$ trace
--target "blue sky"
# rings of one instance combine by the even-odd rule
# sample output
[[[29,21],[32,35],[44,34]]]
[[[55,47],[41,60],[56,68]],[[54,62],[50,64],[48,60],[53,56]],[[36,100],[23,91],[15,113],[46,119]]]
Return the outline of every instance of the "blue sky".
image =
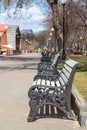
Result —
[[[46,15],[41,11],[40,7],[34,4],[33,4],[29,7],[28,7],[27,11],[26,8],[20,9],[17,10],[17,13],[14,14],[15,10],[14,8],[11,8],[9,12],[8,10],[3,12],[4,11],[1,11],[0,18],[0,24],[4,24],[5,23],[13,25],[19,25],[20,29],[31,29],[35,32],[40,31],[44,29],[44,27],[41,23],[44,19],[45,21]],[[8,13],[10,16],[9,18],[7,15]]]

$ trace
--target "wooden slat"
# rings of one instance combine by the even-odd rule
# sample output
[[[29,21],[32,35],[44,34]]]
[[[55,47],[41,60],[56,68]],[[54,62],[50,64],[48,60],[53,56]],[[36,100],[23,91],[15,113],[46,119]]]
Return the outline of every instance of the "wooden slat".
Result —
[[[51,81],[51,86],[55,87],[55,82],[53,81]]]
[[[67,64],[64,64],[64,67],[70,74],[72,70],[71,66],[70,68]]]
[[[46,80],[46,85],[49,86],[50,86],[50,80]]]
[[[65,84],[61,76],[60,75],[59,80],[62,86],[63,85]]]
[[[68,80],[68,79],[64,73],[61,73],[61,76],[64,82],[66,83]]]
[[[47,85],[45,84],[46,82],[43,78],[42,80],[41,85]]]
[[[56,56],[54,58],[52,65],[55,65],[59,56],[59,54],[56,54]]]
[[[62,71],[63,71],[63,72],[66,76],[68,79],[70,76],[70,74],[64,67]]]
[[[60,87],[60,85],[59,81],[56,81],[56,86],[59,87]]]
[[[79,63],[75,61],[74,61],[70,59],[66,61],[66,65],[67,64],[71,67],[72,67],[77,64]]]
[[[37,85],[40,85],[41,83],[41,79],[38,79],[37,81]]]

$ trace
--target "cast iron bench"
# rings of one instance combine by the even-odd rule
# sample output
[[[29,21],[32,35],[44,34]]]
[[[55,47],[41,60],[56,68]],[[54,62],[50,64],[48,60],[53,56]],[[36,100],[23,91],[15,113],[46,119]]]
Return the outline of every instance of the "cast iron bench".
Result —
[[[54,53],[52,52],[47,52],[47,54],[42,53],[42,56],[40,60],[42,60],[40,61],[44,63],[45,62],[51,62],[52,57]]]
[[[49,115],[53,114],[54,111],[57,112],[57,116],[58,114],[62,117],[66,117],[68,119],[75,119],[75,116],[72,111],[71,104],[71,92],[72,86],[74,75],[76,71],[76,68],[80,68],[81,66],[82,65],[78,62],[74,61],[70,59],[66,60],[62,69],[58,77],[54,80],[50,80],[46,78],[38,78],[33,82],[33,86],[29,89],[28,94],[28,95],[30,99],[29,106],[30,104],[30,112],[28,116],[27,121],[30,122],[34,121],[38,118],[42,116],[42,117]],[[42,113],[44,114],[41,114]]]
[[[38,74],[57,74],[58,73],[57,68],[60,56],[59,54],[56,54],[54,58],[53,62],[47,63],[49,62],[39,63],[38,66],[37,71],[38,69]]]

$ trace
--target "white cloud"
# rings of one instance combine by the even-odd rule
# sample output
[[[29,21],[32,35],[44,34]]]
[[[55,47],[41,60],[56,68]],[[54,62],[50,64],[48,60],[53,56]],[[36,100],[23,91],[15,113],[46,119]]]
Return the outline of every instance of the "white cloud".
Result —
[[[34,31],[39,29],[40,31],[40,27],[42,30],[43,26],[42,28],[39,24],[43,19],[44,21],[45,17],[39,8],[38,8],[34,6],[31,7],[26,10],[27,9],[18,9],[16,12],[15,9],[12,9],[9,11],[4,12],[0,14],[0,23],[7,23],[13,25],[19,25],[20,28],[24,28],[25,30],[25,28],[29,29],[30,28],[34,30]],[[7,14],[10,16],[9,18],[7,15]]]
[[[42,14],[42,13],[39,8],[38,8],[34,6],[31,7],[27,10],[32,14]]]
[[[21,15],[21,18],[29,18],[36,19],[40,20],[41,18],[41,20],[45,18],[45,17],[39,8],[35,7],[31,7],[27,9],[19,9],[15,10],[14,8],[1,14],[2,16],[7,17],[7,15],[12,17],[13,18],[20,18]]]

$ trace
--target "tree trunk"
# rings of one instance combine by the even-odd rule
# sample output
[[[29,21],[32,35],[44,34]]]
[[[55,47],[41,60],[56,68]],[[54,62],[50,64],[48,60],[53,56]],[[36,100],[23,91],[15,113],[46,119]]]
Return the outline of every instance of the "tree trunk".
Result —
[[[55,44],[58,48],[57,38],[61,36],[59,36],[60,34],[59,35],[60,31],[60,25],[59,21],[60,23],[59,16],[58,4],[57,0],[47,0],[47,1],[51,7],[53,14],[53,27],[55,31]]]

